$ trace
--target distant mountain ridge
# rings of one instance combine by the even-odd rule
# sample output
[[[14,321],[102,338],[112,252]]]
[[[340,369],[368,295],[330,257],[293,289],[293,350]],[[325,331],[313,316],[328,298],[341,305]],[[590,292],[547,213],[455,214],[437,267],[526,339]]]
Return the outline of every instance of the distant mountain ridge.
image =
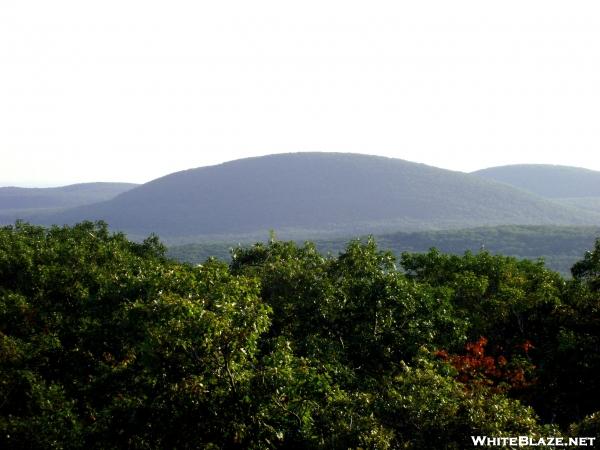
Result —
[[[97,182],[95,183],[83,183],[59,187],[45,188],[0,187],[0,222],[11,222],[18,218],[26,218],[34,214],[47,214],[60,210],[108,200],[138,185],[131,183]]]
[[[292,233],[324,232],[357,233],[512,224],[592,225],[600,223],[600,215],[561,205],[519,189],[476,175],[446,170],[398,159],[345,153],[290,153],[243,159],[214,166],[197,168],[171,174],[126,191],[108,201],[74,208],[37,220],[43,223],[72,223],[87,219],[103,219],[114,228],[135,235],[144,235],[154,232],[165,238],[234,235],[263,234],[270,229]]]
[[[85,183],[69,185],[60,187],[42,188],[0,187],[0,210],[9,209],[44,208],[81,206],[83,204],[93,203],[110,199],[138,185],[131,183],[96,182],[94,183]]]
[[[532,164],[525,165],[513,165],[494,167],[473,172],[473,174],[491,180],[507,184],[552,200],[559,204],[594,213],[600,213],[600,172],[582,168],[556,165]]]
[[[600,172],[587,169],[567,166],[538,164],[526,164],[522,165],[511,165],[488,168],[472,172],[476,175],[523,189],[541,196],[549,198],[565,198],[600,197]]]

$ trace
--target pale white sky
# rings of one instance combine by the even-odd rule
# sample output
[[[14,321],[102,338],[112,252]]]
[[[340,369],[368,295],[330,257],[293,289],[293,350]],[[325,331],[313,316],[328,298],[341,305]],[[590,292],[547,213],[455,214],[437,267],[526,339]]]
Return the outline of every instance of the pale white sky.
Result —
[[[282,1],[163,1],[1,0],[0,5],[0,185],[44,186],[89,181],[146,181],[171,172],[254,155],[299,151],[345,151],[384,155],[462,171],[513,163],[554,163],[600,169],[600,2],[543,0],[467,1]]]

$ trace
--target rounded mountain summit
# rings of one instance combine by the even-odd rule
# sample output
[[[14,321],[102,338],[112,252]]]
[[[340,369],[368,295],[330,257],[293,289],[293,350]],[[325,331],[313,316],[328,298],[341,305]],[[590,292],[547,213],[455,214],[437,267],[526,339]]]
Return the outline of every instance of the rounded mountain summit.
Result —
[[[237,235],[264,233],[271,229],[284,234],[319,232],[361,233],[432,228],[452,228],[506,224],[597,224],[599,216],[560,205],[519,189],[474,175],[446,170],[398,159],[347,153],[292,153],[250,158],[173,173],[129,190],[108,201],[74,208],[51,217],[50,222],[59,224],[90,220],[105,220],[113,228],[137,235],[143,235],[153,232],[165,238]]]

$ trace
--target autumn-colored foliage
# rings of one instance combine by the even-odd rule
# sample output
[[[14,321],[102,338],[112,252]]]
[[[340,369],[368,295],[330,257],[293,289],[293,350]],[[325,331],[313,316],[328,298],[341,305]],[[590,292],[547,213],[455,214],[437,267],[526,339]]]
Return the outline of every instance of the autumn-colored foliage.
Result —
[[[486,354],[486,347],[488,343],[488,339],[482,336],[476,342],[470,342],[465,345],[466,355],[451,355],[442,350],[436,352],[436,356],[450,363],[458,372],[457,379],[467,385],[471,384],[488,385],[498,392],[503,392],[511,390],[528,388],[535,381],[530,376],[536,367],[524,358],[516,358],[510,362],[504,355],[492,356]],[[526,341],[519,346],[526,354],[533,346],[530,341]]]

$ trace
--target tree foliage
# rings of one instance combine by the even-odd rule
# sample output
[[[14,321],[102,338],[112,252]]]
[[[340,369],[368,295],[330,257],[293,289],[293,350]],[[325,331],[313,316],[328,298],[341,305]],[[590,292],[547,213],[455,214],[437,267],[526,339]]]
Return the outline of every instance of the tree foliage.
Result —
[[[574,278],[568,282],[539,263],[481,253],[450,256],[434,251],[422,255],[404,254],[399,265],[391,253],[378,250],[373,240],[351,242],[337,257],[324,257],[314,246],[275,241],[234,250],[230,265],[211,258],[197,266],[170,261],[157,237],[151,236],[140,244],[128,241],[123,234],[111,234],[105,224],[87,222],[71,227],[42,228],[22,223],[0,229],[0,448],[201,448],[248,449],[285,448],[462,449],[470,445],[470,435],[542,435],[597,433],[600,316],[595,266],[600,246],[574,270]]]

